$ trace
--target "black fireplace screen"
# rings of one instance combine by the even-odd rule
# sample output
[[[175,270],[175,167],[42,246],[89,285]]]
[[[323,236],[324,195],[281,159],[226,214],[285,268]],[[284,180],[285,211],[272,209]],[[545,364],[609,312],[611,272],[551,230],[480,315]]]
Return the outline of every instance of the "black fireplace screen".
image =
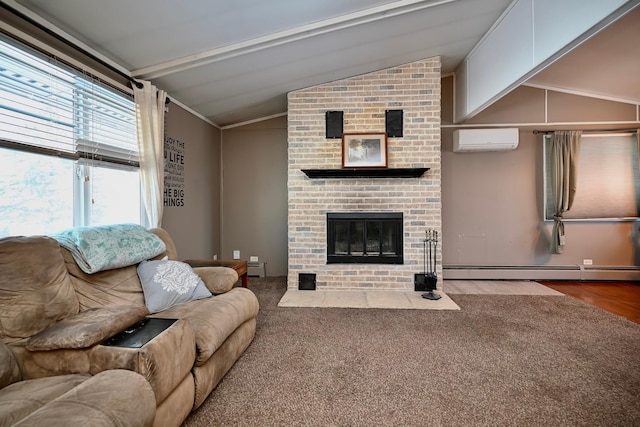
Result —
[[[360,263],[403,264],[402,237],[403,214],[392,212],[353,212],[351,213],[327,213],[327,263]]]

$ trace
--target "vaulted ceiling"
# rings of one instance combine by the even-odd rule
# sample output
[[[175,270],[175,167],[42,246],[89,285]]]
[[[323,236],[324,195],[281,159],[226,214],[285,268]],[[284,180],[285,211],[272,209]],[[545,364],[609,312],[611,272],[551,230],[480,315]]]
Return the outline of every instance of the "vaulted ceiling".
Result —
[[[579,94],[622,102],[640,104],[640,7],[636,7],[611,25],[601,31],[536,75],[529,80],[527,84]]]
[[[134,77],[152,81],[181,103],[221,127],[286,113],[286,92],[435,56],[442,56],[442,74],[451,73],[509,7],[513,0],[226,0],[184,0],[180,1],[130,0],[2,0],[9,4],[42,18],[115,63]],[[532,84],[588,93],[640,103],[640,8],[637,8],[556,62],[542,72],[531,80]],[[576,64],[580,67],[580,78],[575,77]]]

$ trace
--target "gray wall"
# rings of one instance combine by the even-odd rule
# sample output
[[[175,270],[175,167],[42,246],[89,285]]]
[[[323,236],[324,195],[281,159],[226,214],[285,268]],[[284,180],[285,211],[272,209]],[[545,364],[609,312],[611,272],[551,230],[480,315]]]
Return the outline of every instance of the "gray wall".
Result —
[[[221,252],[220,225],[221,176],[220,171],[221,133],[219,129],[178,106],[174,103],[170,103],[166,121],[166,135],[184,143],[185,165],[185,198],[183,207],[164,207],[162,227],[170,233],[176,245],[180,259],[197,258],[209,258]]]
[[[591,99],[578,96],[548,92],[547,123],[580,122],[579,125],[544,125],[544,91],[540,89],[521,87],[467,123],[503,124],[514,123],[520,130],[520,144],[516,150],[506,152],[452,153],[452,128],[443,128],[442,140],[443,265],[507,266],[534,265],[581,265],[584,259],[592,259],[595,266],[638,266],[638,222],[601,221],[597,222],[565,222],[567,244],[562,254],[551,255],[549,249],[552,223],[542,221],[542,136],[533,134],[532,130],[604,128],[598,121],[635,121],[635,111],[631,105]],[[452,124],[451,77],[443,86],[443,124]],[[530,122],[533,126],[522,126]]]
[[[267,276],[283,276],[287,274],[287,117],[281,117],[244,126],[224,130],[222,149],[223,162],[222,229],[222,257],[231,259],[233,250],[240,250],[241,258],[248,260],[250,256],[258,256],[260,260],[266,262]]]

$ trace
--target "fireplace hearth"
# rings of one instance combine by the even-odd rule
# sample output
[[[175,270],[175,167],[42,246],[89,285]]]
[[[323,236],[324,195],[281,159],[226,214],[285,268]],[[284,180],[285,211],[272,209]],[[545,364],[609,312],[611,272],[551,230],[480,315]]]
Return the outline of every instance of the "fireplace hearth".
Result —
[[[327,264],[347,263],[388,264],[403,264],[403,214],[399,212],[341,212],[337,213],[327,213]]]

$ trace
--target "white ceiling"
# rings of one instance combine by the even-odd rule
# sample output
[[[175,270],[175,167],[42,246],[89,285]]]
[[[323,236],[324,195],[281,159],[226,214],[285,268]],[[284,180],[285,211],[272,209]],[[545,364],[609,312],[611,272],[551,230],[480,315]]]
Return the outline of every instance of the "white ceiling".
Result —
[[[222,127],[286,112],[286,92],[435,56],[441,56],[443,74],[452,72],[508,7],[512,0],[186,0],[179,1],[136,0],[16,0],[11,2],[25,7],[126,69],[135,77],[151,80],[181,103]],[[640,7],[622,19],[627,19],[622,36],[612,34],[633,49],[629,57],[621,47],[611,49],[606,40],[602,47],[608,54],[622,57],[626,64],[619,66],[621,58],[608,58],[605,69],[593,68],[585,80],[602,79],[604,72],[625,71],[625,85],[630,79],[636,82],[633,93],[617,86],[615,96],[640,103],[640,85],[637,80],[640,75]],[[569,71],[579,59],[575,58],[564,65],[564,79],[555,79],[551,66],[534,78],[535,85],[568,86],[571,90],[589,92],[591,83],[578,81]],[[603,95],[610,94],[613,89],[601,85],[596,90]],[[599,34],[583,44],[592,43]]]
[[[586,41],[577,48],[567,54],[529,80],[528,84],[606,99],[635,104],[640,104],[640,7],[636,7],[617,21]]]

